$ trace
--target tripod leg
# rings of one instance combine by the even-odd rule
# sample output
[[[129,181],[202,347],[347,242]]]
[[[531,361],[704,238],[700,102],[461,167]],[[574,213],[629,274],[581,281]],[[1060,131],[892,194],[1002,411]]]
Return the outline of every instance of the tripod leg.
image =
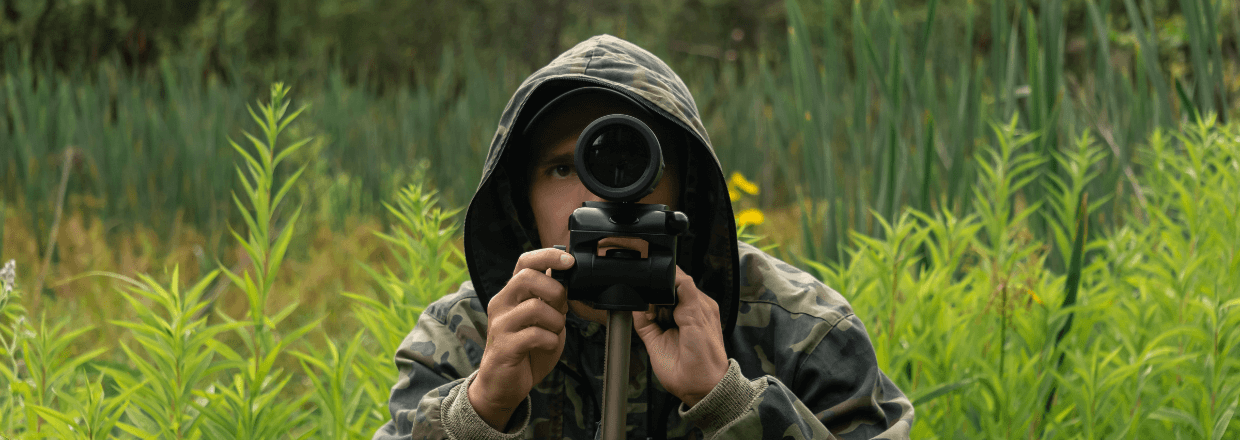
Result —
[[[631,311],[608,311],[607,343],[605,359],[604,376],[602,440],[620,440],[626,438],[627,413],[627,391],[631,335],[633,323]]]

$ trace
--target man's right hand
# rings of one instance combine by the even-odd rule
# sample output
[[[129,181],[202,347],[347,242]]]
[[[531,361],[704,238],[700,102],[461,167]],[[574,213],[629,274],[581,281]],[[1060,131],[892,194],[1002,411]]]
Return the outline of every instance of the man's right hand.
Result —
[[[565,341],[565,316],[568,310],[567,292],[564,286],[549,276],[549,269],[566,270],[575,264],[573,257],[566,252],[551,247],[523,253],[518,259],[512,277],[504,288],[490,300],[487,308],[488,320],[487,340],[478,373],[467,392],[469,400],[477,413],[495,429],[502,431],[516,408],[527,396],[535,384],[541,382],[552,370],[563,352]]]

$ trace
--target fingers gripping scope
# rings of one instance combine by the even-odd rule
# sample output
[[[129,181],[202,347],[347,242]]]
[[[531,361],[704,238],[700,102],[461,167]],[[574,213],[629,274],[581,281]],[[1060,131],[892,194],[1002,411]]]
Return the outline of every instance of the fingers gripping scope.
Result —
[[[684,213],[670,210],[667,205],[635,203],[654,191],[662,178],[664,165],[661,145],[653,130],[637,118],[622,114],[612,114],[598,118],[587,126],[578,139],[574,159],[577,174],[585,187],[607,201],[601,202],[588,201],[574,211],[569,220],[570,236],[568,250],[576,259],[576,266],[564,271],[553,270],[552,276],[566,286],[569,299],[582,301],[598,310],[646,310],[649,305],[675,305],[676,258],[679,235],[689,228],[688,218]],[[602,256],[598,255],[599,241],[609,237],[629,237],[645,240],[649,245],[646,259],[639,252],[627,249],[610,249]]]

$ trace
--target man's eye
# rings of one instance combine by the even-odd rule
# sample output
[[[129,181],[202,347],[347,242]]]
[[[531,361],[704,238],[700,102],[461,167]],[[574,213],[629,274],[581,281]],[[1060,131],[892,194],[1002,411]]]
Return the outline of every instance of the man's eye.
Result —
[[[549,173],[553,176],[559,178],[566,178],[571,177],[574,173],[573,166],[567,165],[560,165],[550,168]]]

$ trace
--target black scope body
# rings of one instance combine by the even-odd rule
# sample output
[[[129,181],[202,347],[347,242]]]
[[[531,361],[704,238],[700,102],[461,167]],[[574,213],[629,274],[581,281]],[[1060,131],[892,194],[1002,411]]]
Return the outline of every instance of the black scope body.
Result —
[[[607,310],[646,310],[649,305],[674,306],[677,302],[675,290],[676,260],[679,236],[689,228],[689,219],[683,212],[669,210],[666,205],[635,203],[654,191],[662,177],[664,165],[661,146],[654,132],[637,118],[620,113],[599,117],[585,128],[576,144],[574,163],[578,175],[585,188],[607,201],[601,202],[588,201],[574,211],[569,220],[570,242],[566,250],[576,258],[576,266],[564,271],[553,270],[552,276],[566,286],[569,300],[579,300],[596,309]],[[598,242],[607,237],[629,237],[643,240],[649,244],[646,258],[637,251],[626,249],[610,249],[602,256],[598,256]]]

